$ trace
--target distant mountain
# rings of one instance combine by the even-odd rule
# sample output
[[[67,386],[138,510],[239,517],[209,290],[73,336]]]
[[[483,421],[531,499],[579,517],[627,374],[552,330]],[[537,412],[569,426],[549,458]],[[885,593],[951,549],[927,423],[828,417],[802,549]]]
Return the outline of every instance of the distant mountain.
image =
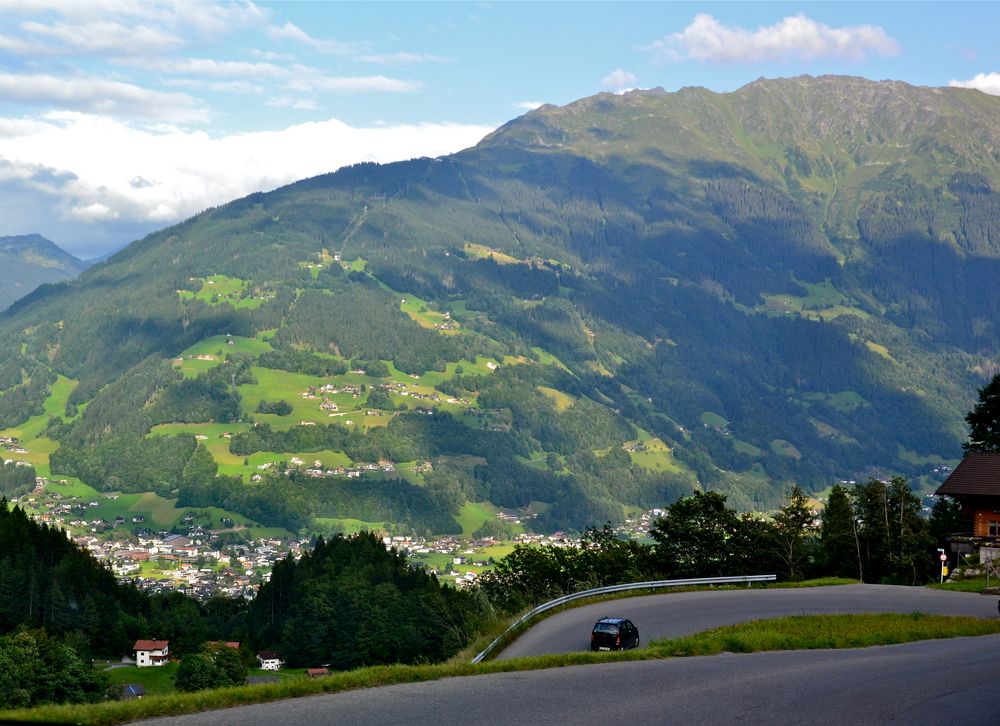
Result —
[[[87,268],[88,264],[68,253],[49,240],[37,234],[0,237],[0,310],[4,309],[17,299],[29,293],[41,284],[61,281],[74,277]]]
[[[512,121],[469,150],[447,157],[386,165],[364,164],[229,203],[136,242],[72,281],[44,288],[15,304],[0,320],[0,428],[41,413],[56,373],[76,382],[61,423],[51,425],[52,469],[107,489],[154,490],[180,497],[181,505],[217,505],[291,528],[389,522],[421,533],[492,521],[491,506],[518,510],[539,528],[578,527],[624,517],[631,507],[661,505],[697,486],[723,491],[741,508],[772,506],[793,481],[818,491],[833,481],[897,471],[928,487],[961,452],[965,412],[1000,359],[1000,98],[967,89],[927,88],[843,76],[757,81],[726,95],[695,88],[596,95],[562,107],[545,106]]]

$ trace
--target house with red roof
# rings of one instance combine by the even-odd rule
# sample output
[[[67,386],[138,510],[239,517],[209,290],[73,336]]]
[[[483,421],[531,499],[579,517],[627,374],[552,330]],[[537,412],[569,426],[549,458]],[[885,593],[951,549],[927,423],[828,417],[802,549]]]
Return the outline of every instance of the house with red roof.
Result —
[[[162,666],[169,662],[169,641],[165,640],[137,640],[133,647],[137,667]]]

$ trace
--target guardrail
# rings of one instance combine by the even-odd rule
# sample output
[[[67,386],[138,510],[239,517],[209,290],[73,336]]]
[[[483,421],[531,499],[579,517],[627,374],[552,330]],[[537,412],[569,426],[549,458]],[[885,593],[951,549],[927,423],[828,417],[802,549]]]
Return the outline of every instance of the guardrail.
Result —
[[[672,587],[729,584],[750,584],[756,582],[776,581],[776,574],[767,575],[731,576],[707,578],[695,578],[620,584],[586,590],[561,597],[538,606],[520,618],[510,626],[471,661],[472,664],[481,663],[505,637],[539,614],[576,600],[599,595],[634,590],[641,590]]]

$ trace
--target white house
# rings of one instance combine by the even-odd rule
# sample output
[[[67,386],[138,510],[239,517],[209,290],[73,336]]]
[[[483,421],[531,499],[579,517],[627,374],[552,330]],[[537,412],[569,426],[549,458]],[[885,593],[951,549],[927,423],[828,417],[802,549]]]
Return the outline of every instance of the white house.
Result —
[[[168,641],[164,640],[137,640],[133,648],[135,652],[136,666],[140,667],[159,666],[167,664],[169,660],[169,654]]]
[[[261,670],[270,670],[275,671],[279,670],[283,664],[283,662],[276,651],[265,650],[260,652],[257,657]]]

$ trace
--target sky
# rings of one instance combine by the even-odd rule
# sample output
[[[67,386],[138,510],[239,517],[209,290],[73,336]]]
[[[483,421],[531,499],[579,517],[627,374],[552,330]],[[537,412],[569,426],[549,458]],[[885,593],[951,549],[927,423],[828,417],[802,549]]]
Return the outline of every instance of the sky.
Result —
[[[1000,2],[665,3],[653,2],[220,2],[181,0],[0,0],[0,235],[40,233],[82,259],[96,257],[215,205],[362,161],[385,162],[451,153],[472,146],[496,127],[545,103],[562,105],[596,93],[660,87],[672,92],[689,85],[727,93],[760,77],[844,74],[930,86],[961,85],[1000,96]]]

